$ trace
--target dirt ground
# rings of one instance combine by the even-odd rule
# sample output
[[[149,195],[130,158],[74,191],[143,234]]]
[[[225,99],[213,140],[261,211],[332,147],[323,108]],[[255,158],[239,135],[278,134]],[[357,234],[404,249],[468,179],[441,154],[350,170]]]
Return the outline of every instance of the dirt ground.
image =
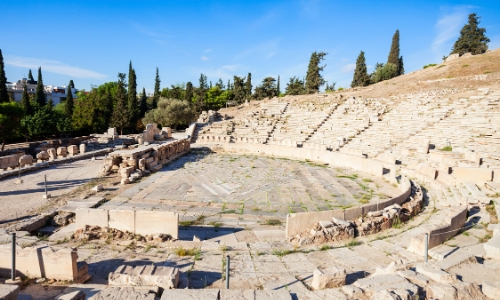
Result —
[[[11,177],[0,180],[0,224],[6,223],[27,216],[38,213],[52,204],[61,200],[68,200],[63,195],[67,194],[90,181],[98,175],[100,165],[102,165],[102,157],[99,157],[94,160],[88,159],[75,161],[67,164],[54,165],[48,168],[20,175],[23,183],[16,185],[17,177]],[[42,198],[45,193],[44,182],[44,175],[47,175],[47,189],[52,198],[48,200]]]

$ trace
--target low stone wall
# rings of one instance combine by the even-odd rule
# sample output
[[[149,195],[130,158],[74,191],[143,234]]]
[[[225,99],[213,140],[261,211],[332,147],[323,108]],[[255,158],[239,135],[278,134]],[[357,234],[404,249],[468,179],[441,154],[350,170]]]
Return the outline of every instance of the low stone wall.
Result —
[[[435,247],[443,243],[460,232],[461,228],[464,226],[467,216],[468,207],[456,207],[450,209],[449,218],[445,221],[446,225],[434,229],[426,231],[429,236],[428,249]],[[424,255],[425,239],[425,233],[423,233],[412,237],[408,250],[412,252],[420,255]]]
[[[287,215],[286,236],[288,238],[293,236],[304,230],[304,228],[311,228],[314,224],[324,220],[331,220],[335,218],[346,221],[351,221],[359,217],[359,216],[368,214],[369,212],[378,211],[394,204],[398,204],[401,205],[411,195],[411,182],[405,177],[403,177],[399,187],[402,191],[402,193],[396,197],[377,203],[369,204],[344,210],[341,209],[328,211],[314,212],[292,213]]]
[[[177,212],[159,211],[133,210],[113,210],[86,208],[79,208],[76,212],[76,229],[83,229],[87,226],[97,226],[103,228],[113,228],[122,231],[126,231],[141,235],[167,234],[178,240],[178,230],[179,216]]]
[[[38,246],[40,247],[27,248],[21,249],[19,246],[16,250],[16,266],[17,274],[34,278],[44,278],[60,280],[65,280],[77,282],[83,282],[89,279],[88,271],[88,267],[86,263],[77,263],[78,255],[76,249],[66,249],[54,250],[50,247],[46,246]],[[6,277],[10,275],[11,265],[11,245],[0,245],[0,275]]]
[[[483,185],[485,181],[493,181],[493,169],[485,168],[460,167],[453,167],[451,175],[455,178],[457,182],[472,182],[481,186]]]
[[[0,169],[15,168],[18,166],[19,166],[19,158],[25,154],[23,153],[16,153],[18,154],[14,154],[0,157]]]
[[[188,142],[192,142],[192,139],[196,129],[197,125],[197,123],[195,122],[193,123],[191,123],[189,127],[188,127],[185,132],[186,134],[186,138],[190,141]]]

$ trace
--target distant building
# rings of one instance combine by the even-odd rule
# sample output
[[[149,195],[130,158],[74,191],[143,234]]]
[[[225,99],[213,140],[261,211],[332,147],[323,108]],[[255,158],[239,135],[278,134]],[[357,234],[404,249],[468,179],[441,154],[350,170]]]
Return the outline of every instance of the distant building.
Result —
[[[9,93],[11,93],[13,97],[16,102],[21,102],[24,86],[25,83],[29,94],[35,94],[37,82],[24,78],[14,83],[7,82],[6,86]],[[46,96],[46,100],[52,99],[54,106],[66,100],[66,96],[67,86],[54,86],[50,85],[48,86],[44,86],[44,92]],[[77,95],[78,89],[72,88],[72,93],[74,98],[77,98]]]

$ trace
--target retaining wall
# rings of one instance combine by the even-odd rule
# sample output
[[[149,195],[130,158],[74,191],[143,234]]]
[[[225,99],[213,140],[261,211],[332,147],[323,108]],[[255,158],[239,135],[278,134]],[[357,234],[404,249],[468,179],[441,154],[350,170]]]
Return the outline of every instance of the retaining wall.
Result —
[[[122,231],[126,231],[142,235],[167,234],[178,240],[178,230],[179,216],[177,212],[159,211],[133,210],[113,210],[86,208],[79,208],[76,212],[76,229],[82,229],[86,226],[98,226],[102,228],[113,228]]]

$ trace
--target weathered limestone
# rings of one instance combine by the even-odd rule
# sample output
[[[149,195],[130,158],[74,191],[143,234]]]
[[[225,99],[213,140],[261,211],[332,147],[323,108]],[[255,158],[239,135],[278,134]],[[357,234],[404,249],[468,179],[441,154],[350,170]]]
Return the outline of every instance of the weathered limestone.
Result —
[[[451,274],[442,270],[429,265],[418,265],[416,268],[416,272],[426,276],[435,281],[442,284],[451,285],[457,282],[458,280],[456,276],[456,275]]]
[[[44,278],[60,280],[65,280],[77,282],[83,282],[89,279],[88,270],[88,265],[83,262],[77,262],[78,256],[76,249],[61,249],[56,251],[47,246],[39,246],[32,248],[16,249],[16,268],[19,274],[37,278]],[[11,250],[10,245],[0,245],[0,273],[10,272],[11,262]]]
[[[78,147],[75,145],[71,145],[67,147],[67,152],[68,152],[70,156],[74,156],[74,155],[78,154]]]
[[[30,155],[24,155],[19,158],[19,164],[20,166],[31,165],[33,162],[33,157]]]
[[[80,290],[81,291],[74,291],[57,297],[55,300],[85,300],[86,298],[86,293]]]
[[[39,152],[36,156],[37,159],[40,163],[40,161],[44,161],[49,160],[50,157],[47,151],[43,151]]]
[[[79,152],[82,154],[86,152],[86,144],[82,143],[83,144],[80,144],[79,148]]]
[[[338,268],[331,265],[328,269],[321,270],[317,268],[314,270],[313,275],[312,286],[314,290],[320,290],[324,289],[329,288],[339,287],[344,285],[346,280],[346,270],[342,268]]]
[[[486,252],[486,257],[500,261],[500,235],[498,234],[497,234],[486,243],[484,244],[484,248]]]
[[[404,294],[409,292],[411,296],[419,294],[419,287],[416,285],[409,282],[404,278],[398,275],[394,274],[389,274],[387,275],[372,276],[357,280],[353,285],[363,290],[367,296],[371,297],[374,294],[380,291],[387,290],[391,290],[399,294],[399,291]]]
[[[109,274],[108,283],[111,286],[138,286],[145,287],[143,286],[159,287],[166,290],[176,288],[179,282],[179,272],[178,268],[170,267],[164,267],[151,265],[145,266],[129,266],[123,265],[118,267],[116,271]]]
[[[18,296],[20,289],[21,288],[17,285],[9,284],[0,284],[0,299],[7,300],[16,300]]]
[[[89,300],[155,300],[157,296],[153,293],[151,293],[147,290],[137,290],[131,287],[108,287],[88,299]]]
[[[14,168],[18,166],[19,164],[19,159],[25,154],[23,153],[16,153],[18,154],[9,155],[0,157],[0,169]]]
[[[482,285],[482,292],[488,297],[492,299],[500,299],[500,283],[498,282],[485,281]]]
[[[52,148],[50,148],[46,150],[49,155],[49,159],[52,160],[56,159],[57,158],[57,154],[56,149]]]
[[[67,148],[65,147],[58,147],[57,150],[57,157],[60,158],[65,157],[67,154]]]

